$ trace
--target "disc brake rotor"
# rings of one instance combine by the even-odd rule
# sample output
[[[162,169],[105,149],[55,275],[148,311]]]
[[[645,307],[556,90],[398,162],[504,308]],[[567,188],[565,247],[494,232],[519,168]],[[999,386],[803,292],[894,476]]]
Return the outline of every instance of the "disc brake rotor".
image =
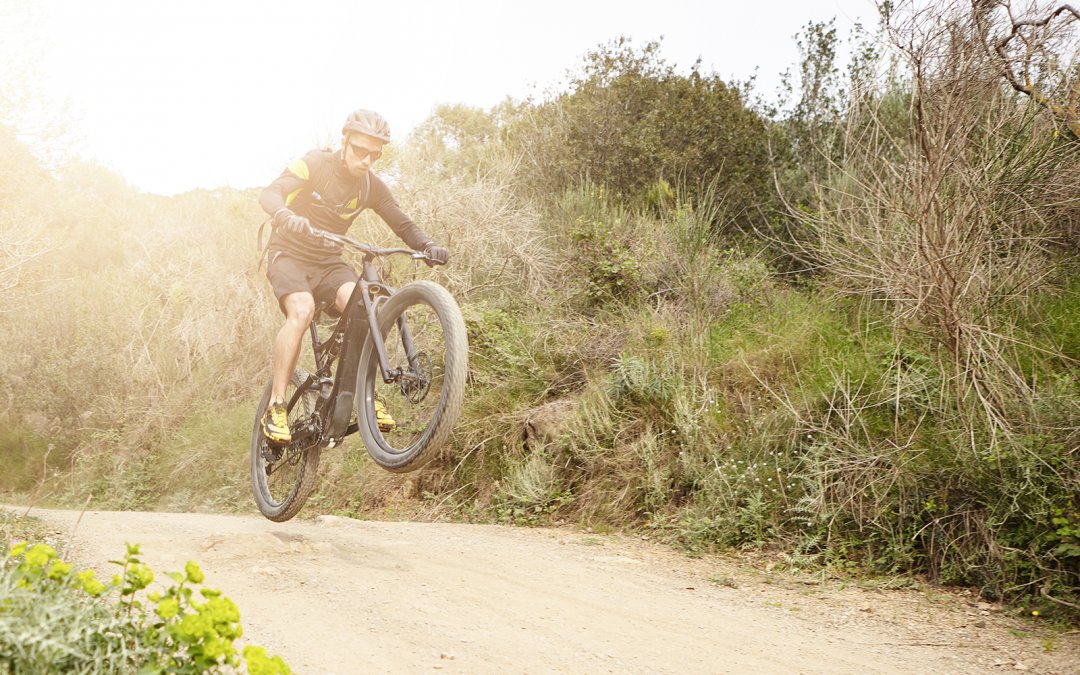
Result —
[[[407,376],[401,378],[399,382],[402,395],[413,404],[418,404],[425,399],[430,390],[432,380],[433,366],[431,358],[427,353],[422,351],[417,354],[415,368],[410,367],[407,372]]]

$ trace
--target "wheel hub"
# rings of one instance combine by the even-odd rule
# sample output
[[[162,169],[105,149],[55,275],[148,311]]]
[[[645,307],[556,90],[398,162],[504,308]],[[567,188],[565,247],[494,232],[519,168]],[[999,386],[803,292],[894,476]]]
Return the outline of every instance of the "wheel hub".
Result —
[[[414,404],[418,404],[424,400],[429,392],[431,385],[433,368],[431,359],[427,352],[419,352],[416,357],[415,366],[408,369],[399,380],[400,391],[407,400]]]

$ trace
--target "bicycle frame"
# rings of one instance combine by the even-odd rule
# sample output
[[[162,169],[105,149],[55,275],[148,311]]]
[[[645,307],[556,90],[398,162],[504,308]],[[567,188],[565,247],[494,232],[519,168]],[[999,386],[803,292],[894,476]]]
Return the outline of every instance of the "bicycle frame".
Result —
[[[377,354],[381,375],[385,384],[399,381],[407,375],[399,369],[391,370],[384,338],[378,322],[378,307],[395,293],[396,289],[384,283],[379,275],[374,261],[377,256],[394,253],[417,254],[406,249],[375,249],[346,238],[325,234],[328,238],[361,250],[364,254],[361,275],[333,332],[325,340],[320,340],[314,318],[309,326],[309,334],[317,368],[296,391],[289,403],[290,409],[297,404],[300,396],[312,390],[318,393],[319,399],[311,420],[293,433],[293,440],[302,442],[316,435],[318,442],[332,448],[344,437],[357,431],[358,427],[350,422],[355,401],[359,361],[365,340],[369,335]],[[403,315],[396,320],[409,365],[416,368],[417,354],[405,319]],[[336,359],[337,365],[331,380],[330,374]]]

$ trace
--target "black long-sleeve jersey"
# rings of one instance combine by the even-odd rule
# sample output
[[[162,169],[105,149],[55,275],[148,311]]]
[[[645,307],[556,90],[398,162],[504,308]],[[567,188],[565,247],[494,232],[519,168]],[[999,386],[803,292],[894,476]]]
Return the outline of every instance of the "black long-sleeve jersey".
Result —
[[[339,151],[313,150],[288,166],[277,179],[264,189],[259,198],[260,206],[271,216],[282,208],[288,208],[297,214],[308,218],[313,226],[339,234],[345,234],[359,213],[368,208],[374,210],[399,238],[415,250],[422,250],[432,240],[399,207],[385,183],[370,171],[358,178],[349,174]],[[337,258],[340,253],[307,236],[276,230],[269,240],[269,252],[285,251],[299,259],[319,263]]]

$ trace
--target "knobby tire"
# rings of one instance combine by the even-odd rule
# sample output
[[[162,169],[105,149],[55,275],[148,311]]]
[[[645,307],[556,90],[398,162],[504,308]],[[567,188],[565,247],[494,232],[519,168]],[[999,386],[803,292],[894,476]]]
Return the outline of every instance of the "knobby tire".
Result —
[[[290,446],[282,448],[277,462],[269,462],[268,454],[273,454],[262,431],[261,421],[270,401],[272,382],[267,385],[257,410],[251,440],[250,468],[253,493],[257,505],[262,515],[275,522],[288,521],[300,511],[315,486],[320,456],[320,448],[318,442],[303,450]],[[285,478],[291,485],[283,498],[275,497],[271,488],[271,476],[266,470],[287,470],[292,467],[296,468],[295,478]],[[297,417],[310,415],[314,407],[315,392],[311,391],[299,397],[294,407],[290,411],[290,425]],[[306,381],[308,375],[298,367],[291,377],[288,397]],[[295,410],[300,405],[304,410]],[[291,459],[293,463],[285,465]]]
[[[357,394],[356,403],[359,432],[364,444],[374,461],[386,470],[400,473],[414,471],[431,461],[447,441],[460,414],[463,402],[468,364],[468,348],[465,324],[460,310],[450,293],[445,288],[431,281],[415,281],[400,288],[379,310],[379,326],[389,352],[401,349],[400,338],[396,324],[403,312],[417,343],[424,344],[424,326],[411,324],[413,314],[436,317],[441,336],[430,339],[419,369],[436,372],[430,391],[394,393],[392,387],[379,392],[392,409],[407,410],[413,399],[420,399],[416,406],[424,405],[412,433],[400,429],[387,434],[379,430],[374,405],[376,387],[387,387],[382,379],[377,351],[371,338],[365,342],[357,373]],[[390,365],[406,367],[402,359]],[[431,327],[437,324],[430,319]]]

